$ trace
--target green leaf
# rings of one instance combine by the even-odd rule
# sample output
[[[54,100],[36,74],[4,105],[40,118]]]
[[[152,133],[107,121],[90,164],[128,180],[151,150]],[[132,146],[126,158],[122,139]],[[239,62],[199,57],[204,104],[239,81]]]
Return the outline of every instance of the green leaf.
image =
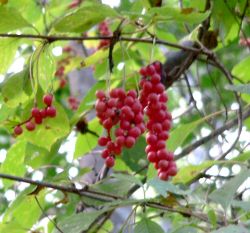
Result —
[[[236,208],[240,208],[245,211],[248,212],[250,212],[250,201],[245,201],[233,200],[231,204],[232,204],[232,206]]]
[[[171,193],[173,193],[179,195],[187,195],[191,193],[193,191],[189,190],[183,190],[169,182],[163,181],[158,178],[155,178],[148,181],[147,184],[155,189],[157,193],[161,194],[162,196],[167,197],[168,192]]]
[[[223,227],[217,230],[210,232],[213,233],[250,233],[250,231],[244,227],[239,225],[228,225],[230,226]]]
[[[250,71],[250,56],[247,57],[234,66],[232,70],[232,74],[243,81],[246,82],[250,80],[250,75],[249,77]]]
[[[30,142],[35,145],[39,146],[48,150],[50,150],[52,145],[59,139],[66,137],[70,130],[68,117],[67,116],[64,110],[60,105],[55,102],[54,104],[55,108],[56,106],[57,114],[55,118],[46,118],[41,125],[36,125],[36,129],[33,131],[27,131],[25,130],[23,134],[19,136],[20,139],[24,139]]]
[[[250,170],[243,170],[243,171],[238,174],[238,175],[231,179],[222,186],[221,188],[217,189],[210,194],[209,197],[211,200],[216,202],[220,204],[225,210],[228,208],[232,201],[235,193],[239,187],[250,175]]]
[[[179,228],[175,230],[170,232],[171,233],[197,233],[198,231],[198,229],[194,227],[190,226],[183,226],[179,227]]]
[[[142,187],[143,187],[143,185],[141,181],[141,180],[134,176],[128,174],[114,173],[116,174],[112,174],[112,177],[116,178],[121,181],[122,184],[124,182],[122,181],[127,181],[131,183],[136,184]]]
[[[31,26],[19,13],[15,8],[6,7],[4,6],[0,6],[0,19],[1,17],[0,24],[0,33],[4,33],[14,31],[12,30],[20,29],[26,27],[31,27]]]
[[[180,125],[171,132],[171,136],[167,142],[167,146],[168,150],[173,151],[175,151],[178,147],[182,146],[182,145],[190,134],[193,133],[196,128],[207,119],[210,117],[208,116],[193,122],[186,124]]]
[[[206,161],[199,165],[189,165],[185,167],[183,167],[179,170],[177,174],[173,179],[173,183],[183,183],[185,184],[189,182],[195,177],[203,170],[210,167],[211,166],[217,163],[215,162],[217,161]]]
[[[55,71],[56,71],[56,65],[52,54],[49,45],[42,45],[35,51],[33,62],[34,60],[33,76],[38,79],[38,83],[42,88],[45,93],[47,93],[49,89],[51,89]]]
[[[88,30],[95,25],[102,21],[107,17],[114,17],[118,16],[117,12],[113,9],[108,6],[95,1],[91,2],[87,2],[83,4],[81,8],[65,16],[58,21],[54,26],[55,30],[59,31],[60,32],[77,32],[81,33]]]
[[[203,21],[209,16],[210,12],[208,11],[204,12],[206,13],[202,13],[195,11],[191,10],[190,12],[188,11],[181,10],[179,7],[177,8],[169,6],[165,6],[161,7],[151,8],[148,13],[152,15],[156,14],[154,17],[156,20],[161,21],[173,20],[175,22],[183,22],[193,24],[197,24]]]
[[[88,132],[84,134],[83,134],[79,132],[77,138],[75,147],[74,158],[77,158],[84,155],[89,152],[93,150],[97,145],[98,137]],[[102,133],[103,129],[99,122],[97,118],[95,118],[90,122],[88,124],[88,129],[100,136]]]
[[[13,144],[11,148],[8,150],[7,155],[5,160],[1,166],[0,171],[1,169],[1,173],[9,174],[18,176],[22,176],[24,175],[26,170],[25,167],[24,162],[26,147],[26,142],[24,141],[18,141],[17,143]],[[4,188],[6,189],[10,187],[14,182],[14,181],[3,179]]]
[[[15,55],[21,41],[15,38],[0,38],[0,52],[1,50],[0,57],[0,65],[1,63],[0,70],[0,74],[4,74],[6,72],[13,61]]]
[[[217,217],[215,211],[213,209],[209,209],[207,213],[208,218],[210,222],[214,228],[217,226]]]
[[[68,217],[67,217],[61,221],[58,222],[58,226],[63,232],[72,233],[80,233],[83,231],[88,230],[91,225],[95,220],[95,219],[103,213],[106,211],[104,210],[100,210],[98,211],[84,212],[82,213],[74,214]],[[56,229],[54,229],[53,233],[58,233],[60,232]]]
[[[145,218],[144,217],[141,221],[136,224],[134,231],[134,233],[164,233],[163,229],[156,223],[149,219]]]
[[[146,160],[146,156],[145,152],[146,142],[144,137],[139,137],[134,147],[130,149],[123,149],[122,156],[123,161],[127,164],[132,171],[137,171],[139,170],[146,165],[147,161]]]
[[[114,194],[120,196],[126,195],[130,189],[131,188],[134,186],[134,183],[130,183],[132,182],[128,179],[129,180],[124,179],[122,182],[122,186],[121,184],[121,180],[116,178],[111,178],[113,177],[106,179],[99,183],[97,183],[91,186],[91,189],[96,190],[102,192]]]
[[[3,84],[2,91],[3,99],[7,106],[10,107],[16,107],[21,104],[26,102],[29,98],[25,92],[24,91],[24,82],[28,75],[27,70],[24,70],[24,71],[17,73],[9,77],[5,80]]]
[[[104,89],[105,87],[105,81],[99,81],[94,85],[93,85],[89,91],[87,93],[81,102],[76,113],[75,114],[72,118],[71,120],[71,124],[74,125],[77,123],[83,112],[87,112],[87,110],[91,109],[94,105],[93,99],[94,101],[95,99],[95,93],[97,90]]]
[[[245,93],[250,94],[250,84],[241,84],[239,85],[227,85],[226,84],[225,89],[238,92],[243,93]]]
[[[2,223],[0,225],[0,232],[8,232],[23,233],[27,232],[27,229],[29,229],[37,222],[39,218],[42,214],[41,210],[38,205],[33,195],[26,195],[29,194],[34,188],[34,186],[33,186],[26,189],[18,195],[14,201],[8,208],[4,214]],[[46,192],[43,190],[36,196],[41,206],[43,206],[45,202],[44,200]],[[19,231],[13,231],[13,226],[19,226]]]

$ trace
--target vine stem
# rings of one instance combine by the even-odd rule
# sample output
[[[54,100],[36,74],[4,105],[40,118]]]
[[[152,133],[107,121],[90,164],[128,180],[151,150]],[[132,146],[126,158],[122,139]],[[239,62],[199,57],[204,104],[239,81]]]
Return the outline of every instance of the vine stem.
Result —
[[[0,37],[7,38],[35,39],[47,40],[48,43],[50,43],[58,41],[68,41],[72,40],[74,41],[95,40],[112,40],[114,36],[95,36],[91,37],[87,36],[66,36],[46,35],[42,35],[22,34],[8,34],[0,33]],[[208,55],[207,51],[199,49],[178,44],[165,41],[164,40],[148,38],[142,38],[124,37],[122,36],[118,38],[122,41],[137,42],[148,43],[152,44],[155,39],[155,44],[160,44],[180,49],[197,53],[202,53]]]

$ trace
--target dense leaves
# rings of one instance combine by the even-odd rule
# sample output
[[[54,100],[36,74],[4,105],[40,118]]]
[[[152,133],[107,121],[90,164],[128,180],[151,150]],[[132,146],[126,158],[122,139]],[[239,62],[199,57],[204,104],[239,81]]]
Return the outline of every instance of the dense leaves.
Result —
[[[249,223],[250,201],[249,186],[250,90],[250,59],[249,55],[250,39],[249,19],[250,15],[249,0],[225,0],[164,1],[156,0],[139,1],[131,0],[116,1],[68,0],[0,0],[0,211],[0,232],[19,233],[31,232],[42,233],[95,233],[116,232],[155,233],[167,232],[176,233],[202,233],[206,232],[221,233],[250,233]],[[163,181],[156,177],[176,162],[178,171],[173,178],[166,173]],[[135,102],[142,104],[138,109],[126,114],[126,108],[131,110]],[[122,139],[127,138],[135,134],[132,144],[125,145]],[[103,148],[111,152],[105,167]],[[171,159],[162,159],[159,151],[166,147],[163,158],[168,155]],[[169,119],[165,123],[160,121],[162,113]],[[122,90],[121,96],[117,97],[113,90]],[[165,87],[159,82],[166,83],[167,95],[163,94]],[[164,140],[157,140],[162,130]],[[142,128],[133,130],[139,121]],[[95,94],[99,90],[103,90],[101,97]],[[102,103],[97,108],[97,97]],[[138,111],[143,116],[136,120]],[[119,129],[125,128],[119,138]],[[157,64],[152,69],[148,64]],[[103,122],[109,118],[108,125]],[[117,149],[118,141],[122,146]],[[192,48],[184,46],[193,44]]]

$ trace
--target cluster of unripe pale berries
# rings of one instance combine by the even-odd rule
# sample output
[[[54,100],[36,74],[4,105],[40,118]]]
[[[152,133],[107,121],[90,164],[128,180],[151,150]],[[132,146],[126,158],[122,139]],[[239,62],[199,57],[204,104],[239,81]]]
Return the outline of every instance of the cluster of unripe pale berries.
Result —
[[[45,108],[41,109],[34,107],[31,110],[31,115],[26,121],[22,122],[16,126],[15,125],[14,132],[14,133],[16,136],[22,134],[23,130],[22,125],[26,124],[25,125],[25,126],[28,131],[32,131],[35,130],[36,126],[37,125],[42,124],[43,120],[44,119],[48,117],[54,118],[55,116],[56,118],[56,109],[53,105],[52,107],[53,97],[53,95],[51,94],[47,94],[43,96],[43,101],[46,106]]]
[[[169,100],[165,92],[165,88],[161,81],[161,62],[156,62],[145,67],[141,68],[140,73],[142,77],[139,84],[141,89],[140,94],[140,101],[144,109],[144,113],[147,115],[148,119],[146,126],[148,131],[146,135],[146,141],[148,145],[145,150],[147,154],[147,158],[149,162],[154,163],[155,168],[158,170],[158,175],[160,179],[164,180],[168,180],[169,176],[175,176],[177,172],[176,163],[175,165],[173,153],[166,150],[166,141],[169,137],[168,133],[171,127],[172,117],[170,113],[167,110],[166,102]]]
[[[100,23],[98,28],[100,36],[112,36],[112,34],[113,34],[111,30],[109,29],[108,24],[106,21],[102,21],[104,22]],[[99,49],[106,47],[110,45],[110,40],[105,39],[101,39],[103,40],[100,40],[100,42],[98,46],[98,50]]]
[[[130,148],[134,146],[138,137],[145,132],[145,125],[143,121],[143,109],[141,104],[137,97],[137,91],[131,90],[126,93],[123,89],[117,88],[110,91],[107,96],[102,90],[97,91],[96,94],[97,99],[95,106],[96,112],[101,124],[105,128],[107,132],[107,136],[99,137],[98,144],[101,146],[106,146],[106,149],[102,151],[102,156],[105,160],[106,167],[114,167],[114,160],[115,156],[120,155],[123,147]],[[114,131],[111,130],[114,128]]]
[[[147,146],[145,149],[149,162],[153,163],[155,168],[157,169],[159,178],[166,181],[171,176],[175,176],[177,172],[177,168],[174,159],[173,153],[166,150],[166,141],[169,137],[169,131],[171,127],[172,117],[168,111],[166,105],[168,98],[165,92],[165,87],[161,82],[162,66],[160,62],[155,62],[145,67],[141,68],[140,73],[142,77],[139,85],[141,89],[138,98],[136,91],[131,90],[126,93],[123,89],[119,88],[111,90],[107,96],[103,91],[97,91],[96,95],[97,99],[95,107],[100,122],[107,131],[107,136],[99,138],[98,143],[101,146],[106,146],[106,149],[102,152],[102,156],[105,160],[106,166],[111,168],[114,164],[115,156],[120,154],[123,146],[124,147],[130,148],[134,146],[137,138],[147,130],[146,138]],[[112,128],[115,128],[113,136],[112,132]]]

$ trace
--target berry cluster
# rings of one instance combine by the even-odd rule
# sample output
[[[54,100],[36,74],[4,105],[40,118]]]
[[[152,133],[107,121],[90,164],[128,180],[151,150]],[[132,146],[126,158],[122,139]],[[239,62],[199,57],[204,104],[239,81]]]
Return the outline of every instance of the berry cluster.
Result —
[[[78,109],[80,102],[76,97],[70,96],[68,98],[68,102],[70,109],[74,111]]]
[[[100,23],[98,29],[100,36],[112,36],[112,31],[109,29],[108,24],[106,21],[102,21],[104,22]],[[101,40],[98,46],[98,49],[104,48],[110,45],[110,40],[104,39],[102,40]]]
[[[64,54],[62,59],[57,62],[57,69],[55,73],[55,77],[58,78],[60,82],[59,83],[60,88],[64,88],[67,83],[65,72],[65,66],[69,64],[70,63],[70,59],[76,55],[76,51],[70,46],[65,46],[63,49],[63,54]]]
[[[122,147],[130,148],[133,147],[138,137],[145,132],[145,126],[143,120],[143,109],[141,104],[137,97],[137,91],[131,90],[126,93],[123,89],[117,88],[110,91],[109,96],[107,96],[104,92],[100,90],[96,92],[97,101],[96,102],[95,107],[97,114],[97,116],[100,120],[100,122],[107,131],[107,137],[99,137],[98,144],[101,146],[106,146],[106,149],[102,152],[102,156],[105,160],[106,167],[110,167],[114,166],[114,160],[115,156],[120,154],[122,150]],[[114,128],[114,131],[111,129]]]
[[[161,62],[154,62],[154,63],[140,69],[140,73],[142,77],[139,84],[141,89],[140,94],[140,101],[144,109],[144,113],[148,116],[148,120],[146,125],[148,132],[146,135],[146,141],[148,145],[145,150],[149,162],[154,163],[155,168],[158,170],[158,175],[160,179],[164,180],[168,180],[169,176],[175,176],[177,172],[176,163],[175,165],[173,153],[166,150],[166,141],[169,137],[168,133],[171,127],[171,122],[172,118],[171,114],[167,110],[166,103],[168,99],[167,95],[165,93],[165,88],[161,81]]]
[[[53,105],[52,107],[53,97],[53,95],[49,94],[45,94],[43,98],[43,101],[46,106],[46,107],[42,109],[36,108],[38,107],[33,107],[31,111],[31,116],[25,121],[17,125],[14,129],[14,133],[16,136],[22,134],[23,130],[22,125],[26,124],[25,125],[25,126],[28,131],[32,131],[35,130],[36,125],[42,124],[44,118],[49,117],[54,118],[56,115],[56,109]]]

